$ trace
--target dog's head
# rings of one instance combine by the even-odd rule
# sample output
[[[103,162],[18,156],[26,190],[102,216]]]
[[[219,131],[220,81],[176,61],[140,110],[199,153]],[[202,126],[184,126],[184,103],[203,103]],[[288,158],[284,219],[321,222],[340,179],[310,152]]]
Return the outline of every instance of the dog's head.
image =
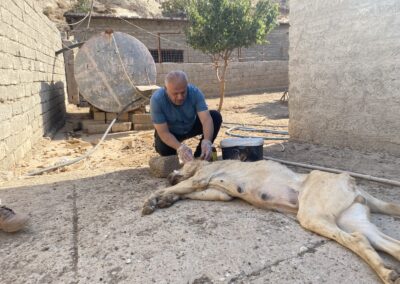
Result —
[[[201,160],[194,160],[186,163],[182,168],[178,170],[174,170],[173,172],[168,175],[167,179],[171,185],[174,185],[193,176],[198,170],[204,166],[204,165],[209,164],[209,162]]]

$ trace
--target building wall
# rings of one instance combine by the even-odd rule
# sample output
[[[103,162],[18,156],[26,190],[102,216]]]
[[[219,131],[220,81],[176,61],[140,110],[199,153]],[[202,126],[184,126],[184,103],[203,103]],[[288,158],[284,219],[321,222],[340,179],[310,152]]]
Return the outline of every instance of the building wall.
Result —
[[[179,20],[131,19],[127,20],[116,18],[93,18],[90,25],[91,27],[86,38],[98,33],[102,32],[109,28],[113,30],[130,34],[142,42],[150,49],[158,49],[159,43],[158,35],[160,32],[160,43],[161,49],[179,49],[184,50],[184,62],[195,63],[203,63],[210,62],[210,58],[201,52],[193,49],[186,43],[184,32],[184,28],[187,21]],[[283,23],[272,31],[267,37],[269,44],[265,45],[257,45],[247,48],[241,50],[241,61],[268,60],[288,60],[288,33],[289,25]],[[86,20],[82,24],[75,28],[71,33],[78,41],[82,41],[85,37]],[[152,34],[148,33],[149,30]]]
[[[226,81],[226,94],[234,94],[280,90],[286,90],[288,83],[288,77],[287,62],[283,61],[256,61],[252,62],[231,62],[228,67]],[[182,70],[186,72],[190,82],[198,86],[207,97],[219,95],[219,84],[214,70],[211,64],[203,63],[188,63],[184,64],[174,63],[162,63],[156,64],[157,72],[157,84],[163,87],[165,75],[170,71],[175,70]]]
[[[50,134],[64,124],[65,104],[64,88],[65,84],[63,58],[55,56],[55,51],[61,48],[61,42],[59,32],[54,25],[43,15],[35,0],[1,0],[0,5],[0,170],[9,169],[29,153],[33,145],[44,135]]]
[[[290,15],[291,25],[290,29],[289,72],[290,85],[289,92],[290,96],[289,103],[290,121],[289,130],[291,139],[295,140],[370,151],[384,151],[400,155],[400,54],[399,50],[400,40],[400,2],[396,0],[363,0],[345,1],[315,0],[309,1],[291,0]]]

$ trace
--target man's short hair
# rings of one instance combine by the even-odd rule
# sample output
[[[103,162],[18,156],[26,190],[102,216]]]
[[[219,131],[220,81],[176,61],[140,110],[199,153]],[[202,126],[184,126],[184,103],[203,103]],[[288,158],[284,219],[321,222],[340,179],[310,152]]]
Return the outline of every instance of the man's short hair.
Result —
[[[165,84],[170,83],[183,83],[188,84],[188,79],[186,73],[182,71],[178,70],[174,71],[172,71],[167,74],[165,78]]]

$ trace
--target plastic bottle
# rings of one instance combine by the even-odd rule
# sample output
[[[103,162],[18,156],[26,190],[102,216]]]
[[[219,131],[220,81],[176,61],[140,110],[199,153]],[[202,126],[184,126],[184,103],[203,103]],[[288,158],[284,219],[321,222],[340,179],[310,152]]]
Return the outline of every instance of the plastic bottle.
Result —
[[[217,150],[215,146],[213,144],[212,148],[211,159],[212,162],[217,161],[218,157],[217,159]]]

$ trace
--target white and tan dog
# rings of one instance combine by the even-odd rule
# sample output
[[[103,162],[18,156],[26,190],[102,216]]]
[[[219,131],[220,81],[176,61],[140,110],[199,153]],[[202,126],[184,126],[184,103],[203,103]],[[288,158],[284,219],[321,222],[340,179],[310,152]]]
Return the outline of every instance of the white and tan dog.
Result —
[[[296,214],[301,226],[316,233],[336,241],[356,253],[374,269],[383,282],[400,284],[400,279],[396,271],[386,267],[383,261],[375,249],[386,252],[400,261],[400,242],[382,233],[370,220],[370,211],[384,214],[400,216],[400,205],[382,201],[366,193],[356,186],[354,179],[347,174],[335,174],[318,171],[313,171],[308,174],[299,174],[280,164],[272,161],[244,162],[232,160],[227,160],[210,163],[203,161],[195,161],[185,164],[182,169],[171,174],[168,178],[173,186],[156,191],[150,196],[143,205],[142,215],[151,214],[157,208],[164,208],[170,206],[179,199],[187,199],[228,201],[234,198],[240,198],[257,207]]]

